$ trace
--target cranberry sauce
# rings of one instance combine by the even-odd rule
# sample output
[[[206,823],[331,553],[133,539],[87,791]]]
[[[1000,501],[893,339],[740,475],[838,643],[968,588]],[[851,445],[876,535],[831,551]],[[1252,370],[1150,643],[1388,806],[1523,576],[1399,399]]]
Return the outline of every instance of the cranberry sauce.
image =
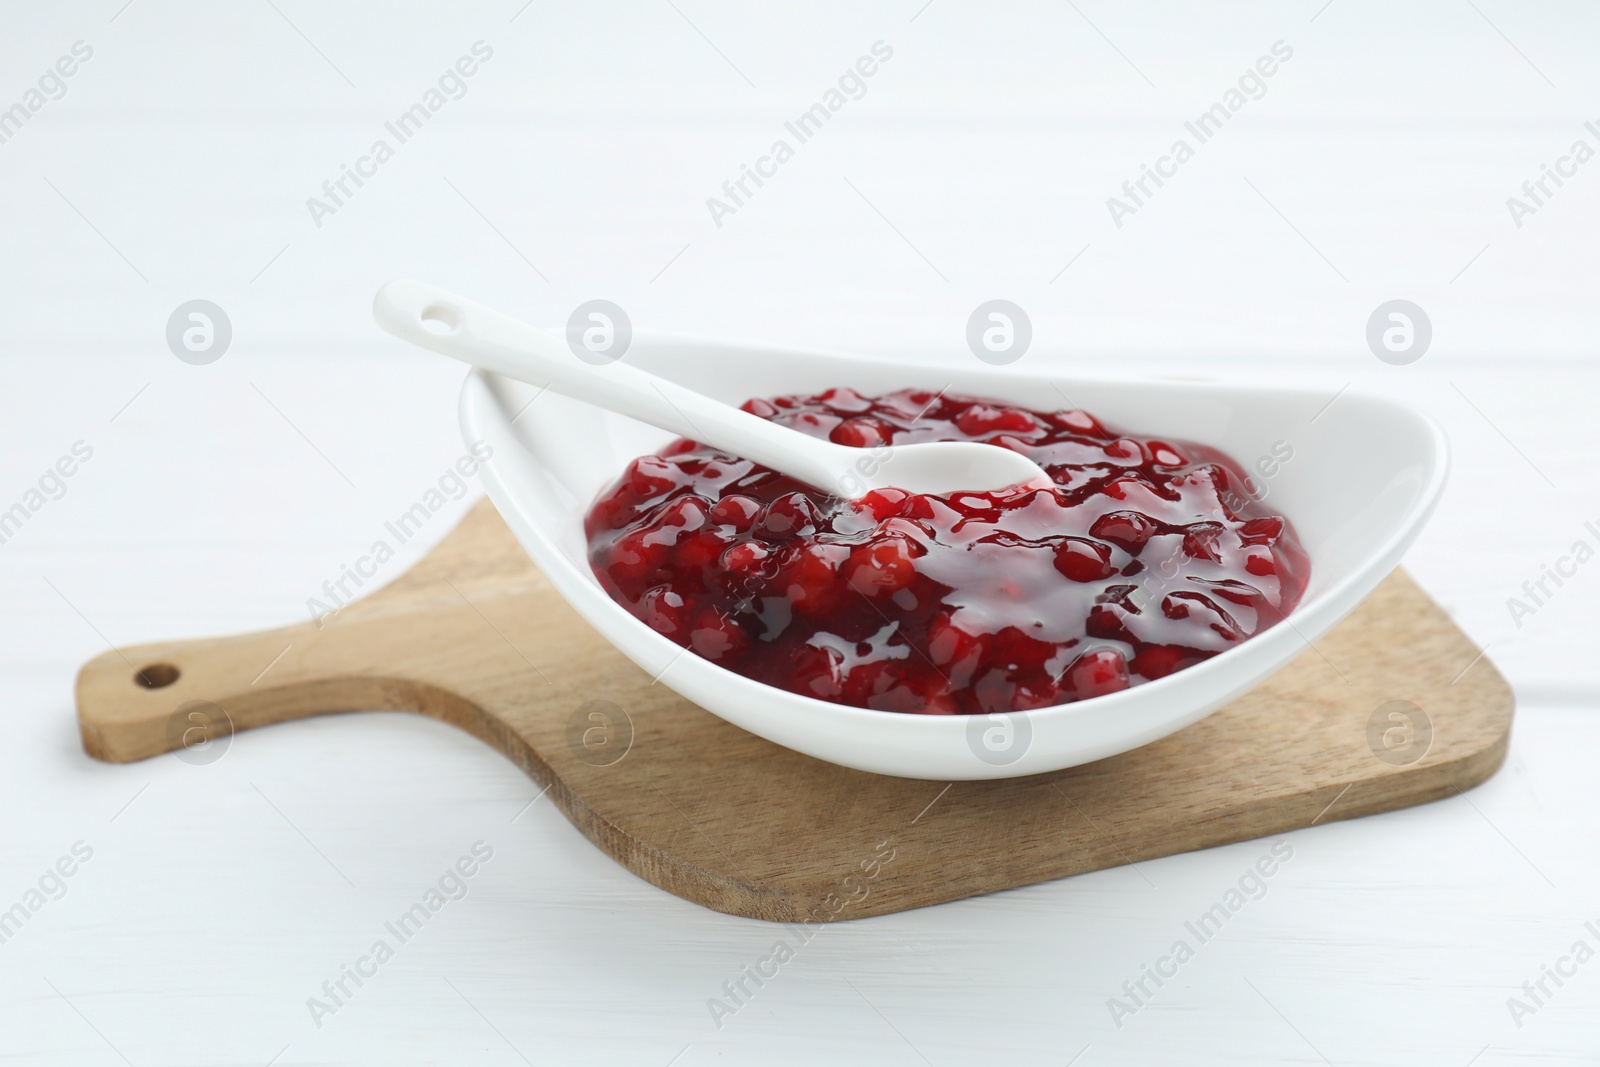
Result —
[[[808,434],[863,449],[941,440],[981,440],[1028,455],[1049,473],[1056,487],[932,496],[885,488],[848,502],[721,451],[680,439],[657,455],[637,458],[593,506],[586,520],[591,565],[607,593],[655,630],[697,654],[755,680],[823,700],[886,711],[940,715],[1021,710],[1084,699],[1160,678],[1220,653],[1274,624],[1299,602],[1311,565],[1288,520],[1264,509],[1231,459],[1204,445],[1114,433],[1083,411],[1035,412],[993,401],[906,390],[871,399],[844,388],[820,394],[748,401],[744,410]]]

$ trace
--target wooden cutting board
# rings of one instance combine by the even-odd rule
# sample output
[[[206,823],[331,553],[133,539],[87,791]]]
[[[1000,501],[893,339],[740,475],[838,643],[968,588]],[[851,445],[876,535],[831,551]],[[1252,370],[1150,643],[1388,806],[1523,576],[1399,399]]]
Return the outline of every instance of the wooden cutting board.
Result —
[[[1347,620],[1261,687],[1196,725],[1136,751],[1066,771],[1006,781],[942,783],[877,776],[821,762],[758,738],[685,701],[625,659],[576,615],[537,572],[490,504],[484,500],[431,552],[398,580],[316,624],[223,638],[159,643],[106,652],[84,666],[76,684],[84,749],[101,760],[125,763],[178,749],[178,758],[205,762],[226,749],[219,735],[313,715],[356,710],[413,710],[464,728],[516,762],[586,836],[633,873],[677,895],[720,911],[775,921],[827,921],[888,913],[1444,798],[1483,782],[1503,763],[1512,719],[1513,694],[1495,668],[1406,575],[1397,571]]]

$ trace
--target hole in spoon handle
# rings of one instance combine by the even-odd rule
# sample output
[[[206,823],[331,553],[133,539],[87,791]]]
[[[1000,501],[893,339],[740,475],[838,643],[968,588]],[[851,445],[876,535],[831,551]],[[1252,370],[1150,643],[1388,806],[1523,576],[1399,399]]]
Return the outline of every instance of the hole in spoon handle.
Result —
[[[461,326],[461,314],[457,308],[441,301],[434,301],[426,306],[420,313],[420,318],[423,328],[434,334],[445,335],[455,332]]]

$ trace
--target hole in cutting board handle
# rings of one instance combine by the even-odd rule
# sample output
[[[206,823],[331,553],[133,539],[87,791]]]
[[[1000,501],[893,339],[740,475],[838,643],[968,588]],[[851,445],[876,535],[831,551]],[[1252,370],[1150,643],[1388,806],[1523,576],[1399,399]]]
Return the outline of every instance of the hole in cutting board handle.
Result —
[[[177,667],[168,663],[153,663],[135,672],[134,681],[140,686],[147,689],[156,689],[168,687],[179,679],[181,673]]]

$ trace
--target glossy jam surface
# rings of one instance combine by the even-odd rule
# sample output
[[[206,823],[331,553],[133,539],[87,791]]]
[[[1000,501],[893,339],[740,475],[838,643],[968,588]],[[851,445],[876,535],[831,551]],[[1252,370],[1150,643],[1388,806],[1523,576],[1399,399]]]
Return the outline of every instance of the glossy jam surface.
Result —
[[[697,654],[758,681],[824,700],[893,712],[939,714],[1015,711],[1085,699],[1160,678],[1215,655],[1276,623],[1299,602],[1311,567],[1288,520],[1268,510],[1231,459],[1203,445],[1115,433],[1082,411],[1035,412],[993,401],[906,390],[873,399],[835,388],[818,396],[748,401],[745,410],[806,433],[864,449],[938,440],[979,440],[1024,453],[1049,472],[1056,488],[929,496],[879,489],[854,502],[827,495],[754,463],[679,439],[658,455],[639,458],[592,506],[586,521],[591,566],[608,593],[649,626]]]

